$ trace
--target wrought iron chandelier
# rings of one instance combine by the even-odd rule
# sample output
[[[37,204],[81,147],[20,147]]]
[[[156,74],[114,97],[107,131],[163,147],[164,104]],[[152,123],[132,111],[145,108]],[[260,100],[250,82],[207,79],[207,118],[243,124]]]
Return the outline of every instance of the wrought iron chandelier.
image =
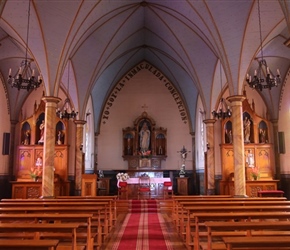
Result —
[[[11,74],[12,72],[11,68],[10,67],[7,82],[13,87],[17,88],[18,90],[22,89],[26,89],[28,91],[35,89],[36,89],[41,85],[42,81],[41,77],[39,75],[36,79],[34,69],[31,69],[31,63],[33,60],[27,57],[28,53],[28,48],[30,17],[30,0],[29,1],[28,14],[27,35],[25,55],[25,59],[21,62],[19,70],[18,70],[14,76],[13,78]]]
[[[259,0],[258,1],[258,15],[259,23],[260,41],[261,55],[261,59],[256,58],[256,61],[257,59],[259,65],[257,70],[254,71],[254,75],[253,77],[248,74],[247,73],[246,80],[247,82],[250,87],[261,91],[264,89],[270,89],[270,91],[272,87],[277,87],[281,82],[280,72],[278,68],[277,70],[277,74],[275,76],[269,68],[266,61],[263,57],[263,47],[262,40],[261,21],[260,8],[260,4]],[[266,79],[262,78],[262,75],[266,76]]]
[[[63,105],[61,109],[58,108],[56,111],[57,118],[58,117],[62,119],[68,119],[66,120],[72,119],[74,120],[78,114],[78,112],[74,111],[74,107],[73,109],[72,106],[70,102],[70,99],[67,97],[65,100]],[[70,64],[68,64],[68,88],[67,92],[69,95],[69,82],[70,68]]]
[[[229,107],[229,106],[226,105],[224,98],[221,98],[218,106],[217,110],[213,110],[212,113],[213,117],[216,119],[225,119],[231,117],[232,113]],[[220,65],[220,72],[221,88],[221,92],[222,90],[222,73],[221,62]]]

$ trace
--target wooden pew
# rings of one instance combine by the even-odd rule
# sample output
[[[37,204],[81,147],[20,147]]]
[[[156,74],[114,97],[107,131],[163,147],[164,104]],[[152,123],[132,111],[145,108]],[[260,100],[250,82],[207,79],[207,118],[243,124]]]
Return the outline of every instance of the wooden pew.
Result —
[[[207,229],[207,247],[201,246],[202,250],[213,250],[212,243],[212,237],[218,237],[223,238],[221,237],[236,236],[267,236],[265,235],[274,236],[290,236],[290,221],[256,221],[228,222],[223,221],[221,222],[205,222],[205,226]],[[226,249],[225,244],[223,249]]]
[[[278,205],[274,206],[268,205],[264,205],[250,206],[252,205],[244,206],[234,206],[229,205],[225,206],[196,206],[184,207],[182,214],[181,214],[179,230],[180,235],[184,237],[185,231],[186,231],[185,227],[187,220],[190,220],[192,216],[196,213],[205,212],[209,213],[224,212],[232,213],[235,212],[235,213],[240,212],[272,212],[270,211],[277,212],[277,211],[284,212],[290,212],[290,206],[286,205]]]
[[[0,207],[2,202],[3,203],[7,203],[7,202],[11,203],[11,202],[15,203],[19,203],[23,204],[31,202],[31,203],[40,202],[51,202],[55,203],[66,202],[70,202],[82,204],[86,204],[94,202],[109,202],[109,212],[108,214],[110,219],[109,223],[109,227],[112,228],[115,224],[117,216],[116,207],[117,196],[95,196],[97,197],[91,196],[84,196],[86,197],[80,196],[58,196],[63,198],[43,199],[2,199],[0,203]]]
[[[183,217],[182,213],[185,213],[185,208],[195,206],[193,207],[208,206],[206,207],[213,206],[221,206],[225,207],[234,206],[245,206],[272,205],[279,205],[286,206],[286,205],[290,206],[290,201],[275,201],[269,200],[264,201],[256,200],[235,200],[231,201],[218,201],[220,202],[214,201],[180,201],[176,203],[175,210],[172,211],[172,217],[177,230],[179,231],[181,229],[179,228],[182,223],[180,221]]]
[[[39,250],[56,250],[57,246],[59,242],[58,240],[35,240],[37,239],[29,240],[22,240],[24,239],[19,240],[13,239],[14,240],[4,239],[0,239],[0,249],[5,250],[13,249],[26,250],[34,250],[32,249]]]
[[[75,207],[77,208],[82,207],[86,207],[85,211],[88,211],[88,209],[100,208],[104,208],[103,212],[97,211],[99,212],[97,216],[100,218],[104,217],[103,218],[104,228],[104,232],[107,233],[112,229],[113,225],[113,212],[112,207],[110,201],[91,201],[83,202],[82,200],[72,201],[67,201],[43,200],[34,200],[36,199],[32,200],[26,202],[22,200],[19,204],[19,201],[1,201],[0,204],[0,212],[5,210],[1,209],[3,208],[14,207],[38,207],[36,206],[45,207],[54,207],[58,206],[67,207]],[[98,221],[101,222],[101,220]]]
[[[180,212],[180,202],[218,202],[218,203],[222,202],[226,202],[235,201],[235,202],[242,201],[246,202],[251,201],[268,201],[266,202],[273,201],[287,201],[286,197],[253,197],[247,198],[227,196],[214,195],[212,196],[178,196],[174,195],[172,199],[173,202],[173,206],[172,210],[174,223],[175,223],[177,227],[179,226],[178,221],[178,215]]]
[[[42,206],[14,207],[0,207],[0,214],[9,213],[11,214],[16,213],[33,214],[38,213],[61,214],[81,214],[92,213],[93,215],[91,225],[92,229],[95,228],[98,233],[98,237],[97,242],[99,246],[101,244],[108,234],[108,218],[106,218],[107,214],[106,207],[99,205],[100,206],[95,205],[91,207],[85,206],[86,205],[80,206],[59,206],[55,205],[55,206],[44,207]],[[103,215],[105,216],[104,220],[105,224],[104,225],[102,221]]]
[[[241,248],[254,249],[263,249],[261,250],[270,249],[276,250],[279,249],[290,249],[290,237],[276,236],[260,236],[258,237],[223,237],[223,240],[227,247],[226,249],[229,250],[237,249]]]
[[[194,248],[195,250],[199,250],[199,246],[200,234],[200,227],[203,226],[205,222],[210,221],[230,221],[234,220],[238,221],[247,220],[247,221],[272,219],[279,220],[285,220],[290,218],[290,212],[249,212],[246,211],[242,212],[215,212],[207,213],[209,212],[198,213],[194,213],[187,215],[189,216],[186,223],[186,238],[185,240],[187,248],[190,249]]]
[[[0,233],[4,233],[6,234],[10,232],[12,233],[19,232],[28,232],[34,233],[34,239],[39,240],[40,238],[41,233],[69,233],[71,240],[71,246],[73,250],[77,250],[77,235],[76,231],[78,227],[79,229],[80,224],[78,223],[62,223],[52,224],[26,223],[0,223]]]
[[[91,249],[93,245],[94,238],[97,237],[96,248],[98,248],[102,245],[101,237],[98,237],[100,233],[100,229],[97,230],[97,236],[92,230],[91,224],[92,222],[93,214],[57,214],[41,213],[25,214],[21,213],[15,214],[8,213],[10,214],[0,214],[0,223],[6,223],[8,222],[13,223],[22,222],[37,223],[64,223],[71,222],[80,223],[80,228],[84,228],[87,230],[84,234],[77,232],[78,237],[86,238],[86,245],[87,249]]]

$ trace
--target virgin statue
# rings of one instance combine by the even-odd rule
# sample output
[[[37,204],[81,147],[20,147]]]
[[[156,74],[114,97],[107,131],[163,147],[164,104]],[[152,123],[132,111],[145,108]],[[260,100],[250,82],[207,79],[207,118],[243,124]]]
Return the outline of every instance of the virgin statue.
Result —
[[[142,128],[139,134],[140,136],[140,150],[143,152],[147,151],[149,149],[150,139],[150,129],[149,131],[148,126],[146,122],[144,122],[142,126]]]

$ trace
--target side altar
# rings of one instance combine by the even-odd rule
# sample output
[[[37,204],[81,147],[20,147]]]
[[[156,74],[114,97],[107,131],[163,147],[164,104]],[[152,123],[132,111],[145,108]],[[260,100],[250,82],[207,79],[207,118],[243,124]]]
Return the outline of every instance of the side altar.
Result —
[[[147,112],[143,112],[141,116],[140,116],[135,119],[133,127],[127,127],[123,129],[123,159],[128,162],[128,169],[160,169],[162,161],[166,160],[167,156],[167,129],[161,127],[157,128],[154,119],[148,116]]]

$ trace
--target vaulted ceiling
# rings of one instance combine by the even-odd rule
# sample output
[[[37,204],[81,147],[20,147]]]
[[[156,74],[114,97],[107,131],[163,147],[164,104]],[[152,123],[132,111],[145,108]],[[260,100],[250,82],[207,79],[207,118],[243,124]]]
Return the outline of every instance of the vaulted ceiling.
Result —
[[[98,122],[104,100],[117,82],[138,63],[146,61],[163,72],[179,91],[194,117],[198,95],[202,100],[207,118],[211,118],[211,111],[216,105],[221,89],[219,74],[219,60],[224,71],[223,92],[227,86],[230,95],[242,94],[246,74],[253,71],[257,66],[256,57],[261,57],[257,1],[249,0],[229,1],[207,0],[150,0],[146,1],[128,0],[105,0],[101,1],[85,0],[64,0],[60,1],[42,0],[31,0],[28,48],[29,57],[33,59],[33,65],[41,74],[44,81],[45,95],[58,97],[60,84],[66,89],[67,77],[67,66],[69,61],[72,74],[69,94],[75,106],[80,112],[80,118],[84,118],[88,99],[92,97],[96,122]],[[290,2],[285,0],[260,0],[261,26],[263,42],[263,55],[271,69],[279,68],[285,84],[290,62],[290,49],[283,44],[289,37],[289,16]],[[2,1],[0,3],[0,71],[5,85],[9,68],[17,69],[25,54],[27,35],[27,20],[28,0]],[[264,90],[260,93],[268,106],[269,113],[272,119],[277,119],[279,102],[284,84],[272,90]],[[18,91],[7,86],[12,119],[16,118],[25,99],[29,93],[25,91]]]

